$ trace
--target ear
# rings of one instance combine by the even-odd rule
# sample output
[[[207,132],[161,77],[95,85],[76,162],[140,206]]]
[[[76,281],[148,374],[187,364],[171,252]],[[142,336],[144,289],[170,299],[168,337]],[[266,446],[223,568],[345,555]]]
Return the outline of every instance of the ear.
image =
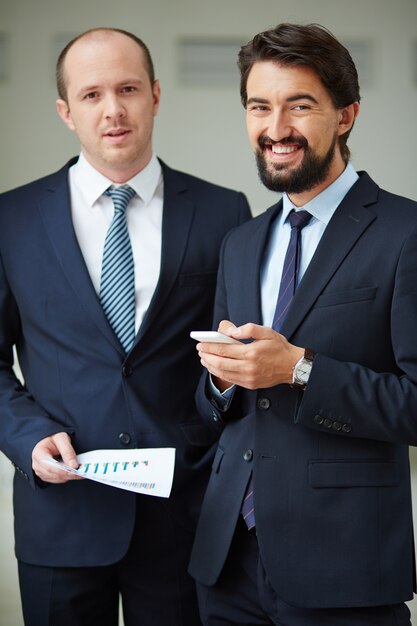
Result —
[[[358,102],[355,102],[340,110],[340,114],[338,128],[338,135],[340,136],[344,134],[350,130],[353,126],[355,120],[359,113],[359,108],[360,106]]]
[[[160,97],[161,96],[160,85],[159,80],[155,80],[152,87],[152,91],[154,104],[154,112],[153,110],[154,118],[157,114],[159,109]]]
[[[70,110],[67,102],[61,99],[56,100],[56,105],[58,114],[70,130],[75,131],[75,126],[73,122]]]

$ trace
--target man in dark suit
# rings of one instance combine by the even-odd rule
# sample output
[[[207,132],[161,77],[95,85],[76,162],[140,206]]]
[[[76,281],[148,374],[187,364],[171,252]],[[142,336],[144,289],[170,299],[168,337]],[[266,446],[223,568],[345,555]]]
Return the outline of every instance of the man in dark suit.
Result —
[[[132,34],[112,29],[96,29],[80,35],[65,48],[58,62],[59,115],[80,140],[82,154],[56,173],[2,195],[0,202],[0,355],[0,446],[16,467],[14,498],[16,546],[25,625],[116,625],[120,592],[126,625],[193,626],[200,624],[194,582],[186,570],[197,517],[217,434],[214,428],[200,424],[194,403],[194,393],[201,372],[188,330],[210,325],[220,244],[227,231],[251,217],[245,196],[171,169],[157,159],[152,150],[153,123],[161,94],[147,46]],[[77,468],[76,454],[95,449],[126,449],[150,447],[176,447],[176,463],[172,492],[169,500],[136,494],[84,480],[43,463],[43,457],[57,457]],[[110,272],[119,291],[109,306],[101,270],[109,241],[126,264]],[[25,384],[19,383],[12,370],[15,345]],[[120,209],[116,200],[127,196],[131,201]],[[114,231],[126,238],[122,247]],[[125,316],[125,329],[118,323]]]
[[[403,602],[412,598],[415,580],[408,444],[417,444],[417,203],[381,190],[365,172],[355,173],[346,143],[359,109],[359,89],[356,68],[347,50],[324,27],[283,24],[257,36],[240,51],[241,93],[246,112],[249,137],[257,157],[261,180],[272,190],[283,192],[282,200],[259,217],[228,234],[222,247],[214,317],[220,331],[244,344],[204,343],[197,345],[202,363],[212,375],[202,377],[198,397],[199,409],[207,423],[216,423],[222,432],[200,518],[189,570],[198,582],[203,624],[321,626],[410,625],[409,610]]]

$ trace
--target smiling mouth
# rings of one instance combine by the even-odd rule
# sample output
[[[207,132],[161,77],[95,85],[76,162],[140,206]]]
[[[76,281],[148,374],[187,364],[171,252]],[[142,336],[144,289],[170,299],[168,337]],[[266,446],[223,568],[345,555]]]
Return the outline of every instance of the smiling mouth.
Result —
[[[307,148],[308,144],[305,138],[301,137],[295,137],[295,136],[284,138],[280,141],[274,141],[266,135],[259,137],[259,146],[262,151],[266,151],[270,154],[284,157],[290,155],[294,154],[301,150],[305,150]]]
[[[270,146],[269,149],[275,154],[288,154],[293,153],[301,149],[301,146],[297,145],[298,146],[292,146],[275,144],[275,145]]]

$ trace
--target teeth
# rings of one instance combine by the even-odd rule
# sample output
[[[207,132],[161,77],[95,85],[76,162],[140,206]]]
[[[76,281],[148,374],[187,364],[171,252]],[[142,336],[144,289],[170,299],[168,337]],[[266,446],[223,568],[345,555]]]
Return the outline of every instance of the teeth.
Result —
[[[280,154],[285,154],[292,153],[298,150],[298,148],[294,146],[285,146],[273,145],[271,148],[273,153]]]

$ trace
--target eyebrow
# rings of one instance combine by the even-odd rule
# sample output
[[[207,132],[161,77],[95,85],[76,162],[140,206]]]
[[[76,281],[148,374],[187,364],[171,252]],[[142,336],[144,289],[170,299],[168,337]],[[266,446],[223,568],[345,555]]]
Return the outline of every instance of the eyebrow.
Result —
[[[318,101],[314,97],[309,94],[305,94],[301,93],[302,94],[297,94],[289,97],[285,100],[288,102],[294,102],[300,100],[307,100],[312,102],[318,105]],[[269,104],[270,101],[267,99],[255,97],[247,99],[247,105],[254,104]]]
[[[302,94],[297,94],[288,98],[287,97],[287,102],[292,102],[300,100],[307,100],[313,102],[313,103],[318,104],[318,102],[313,96],[309,94],[305,94],[301,93]]]
[[[247,105],[255,103],[260,104],[268,104],[269,102],[269,100],[263,98],[259,98],[253,97],[247,100]]]

